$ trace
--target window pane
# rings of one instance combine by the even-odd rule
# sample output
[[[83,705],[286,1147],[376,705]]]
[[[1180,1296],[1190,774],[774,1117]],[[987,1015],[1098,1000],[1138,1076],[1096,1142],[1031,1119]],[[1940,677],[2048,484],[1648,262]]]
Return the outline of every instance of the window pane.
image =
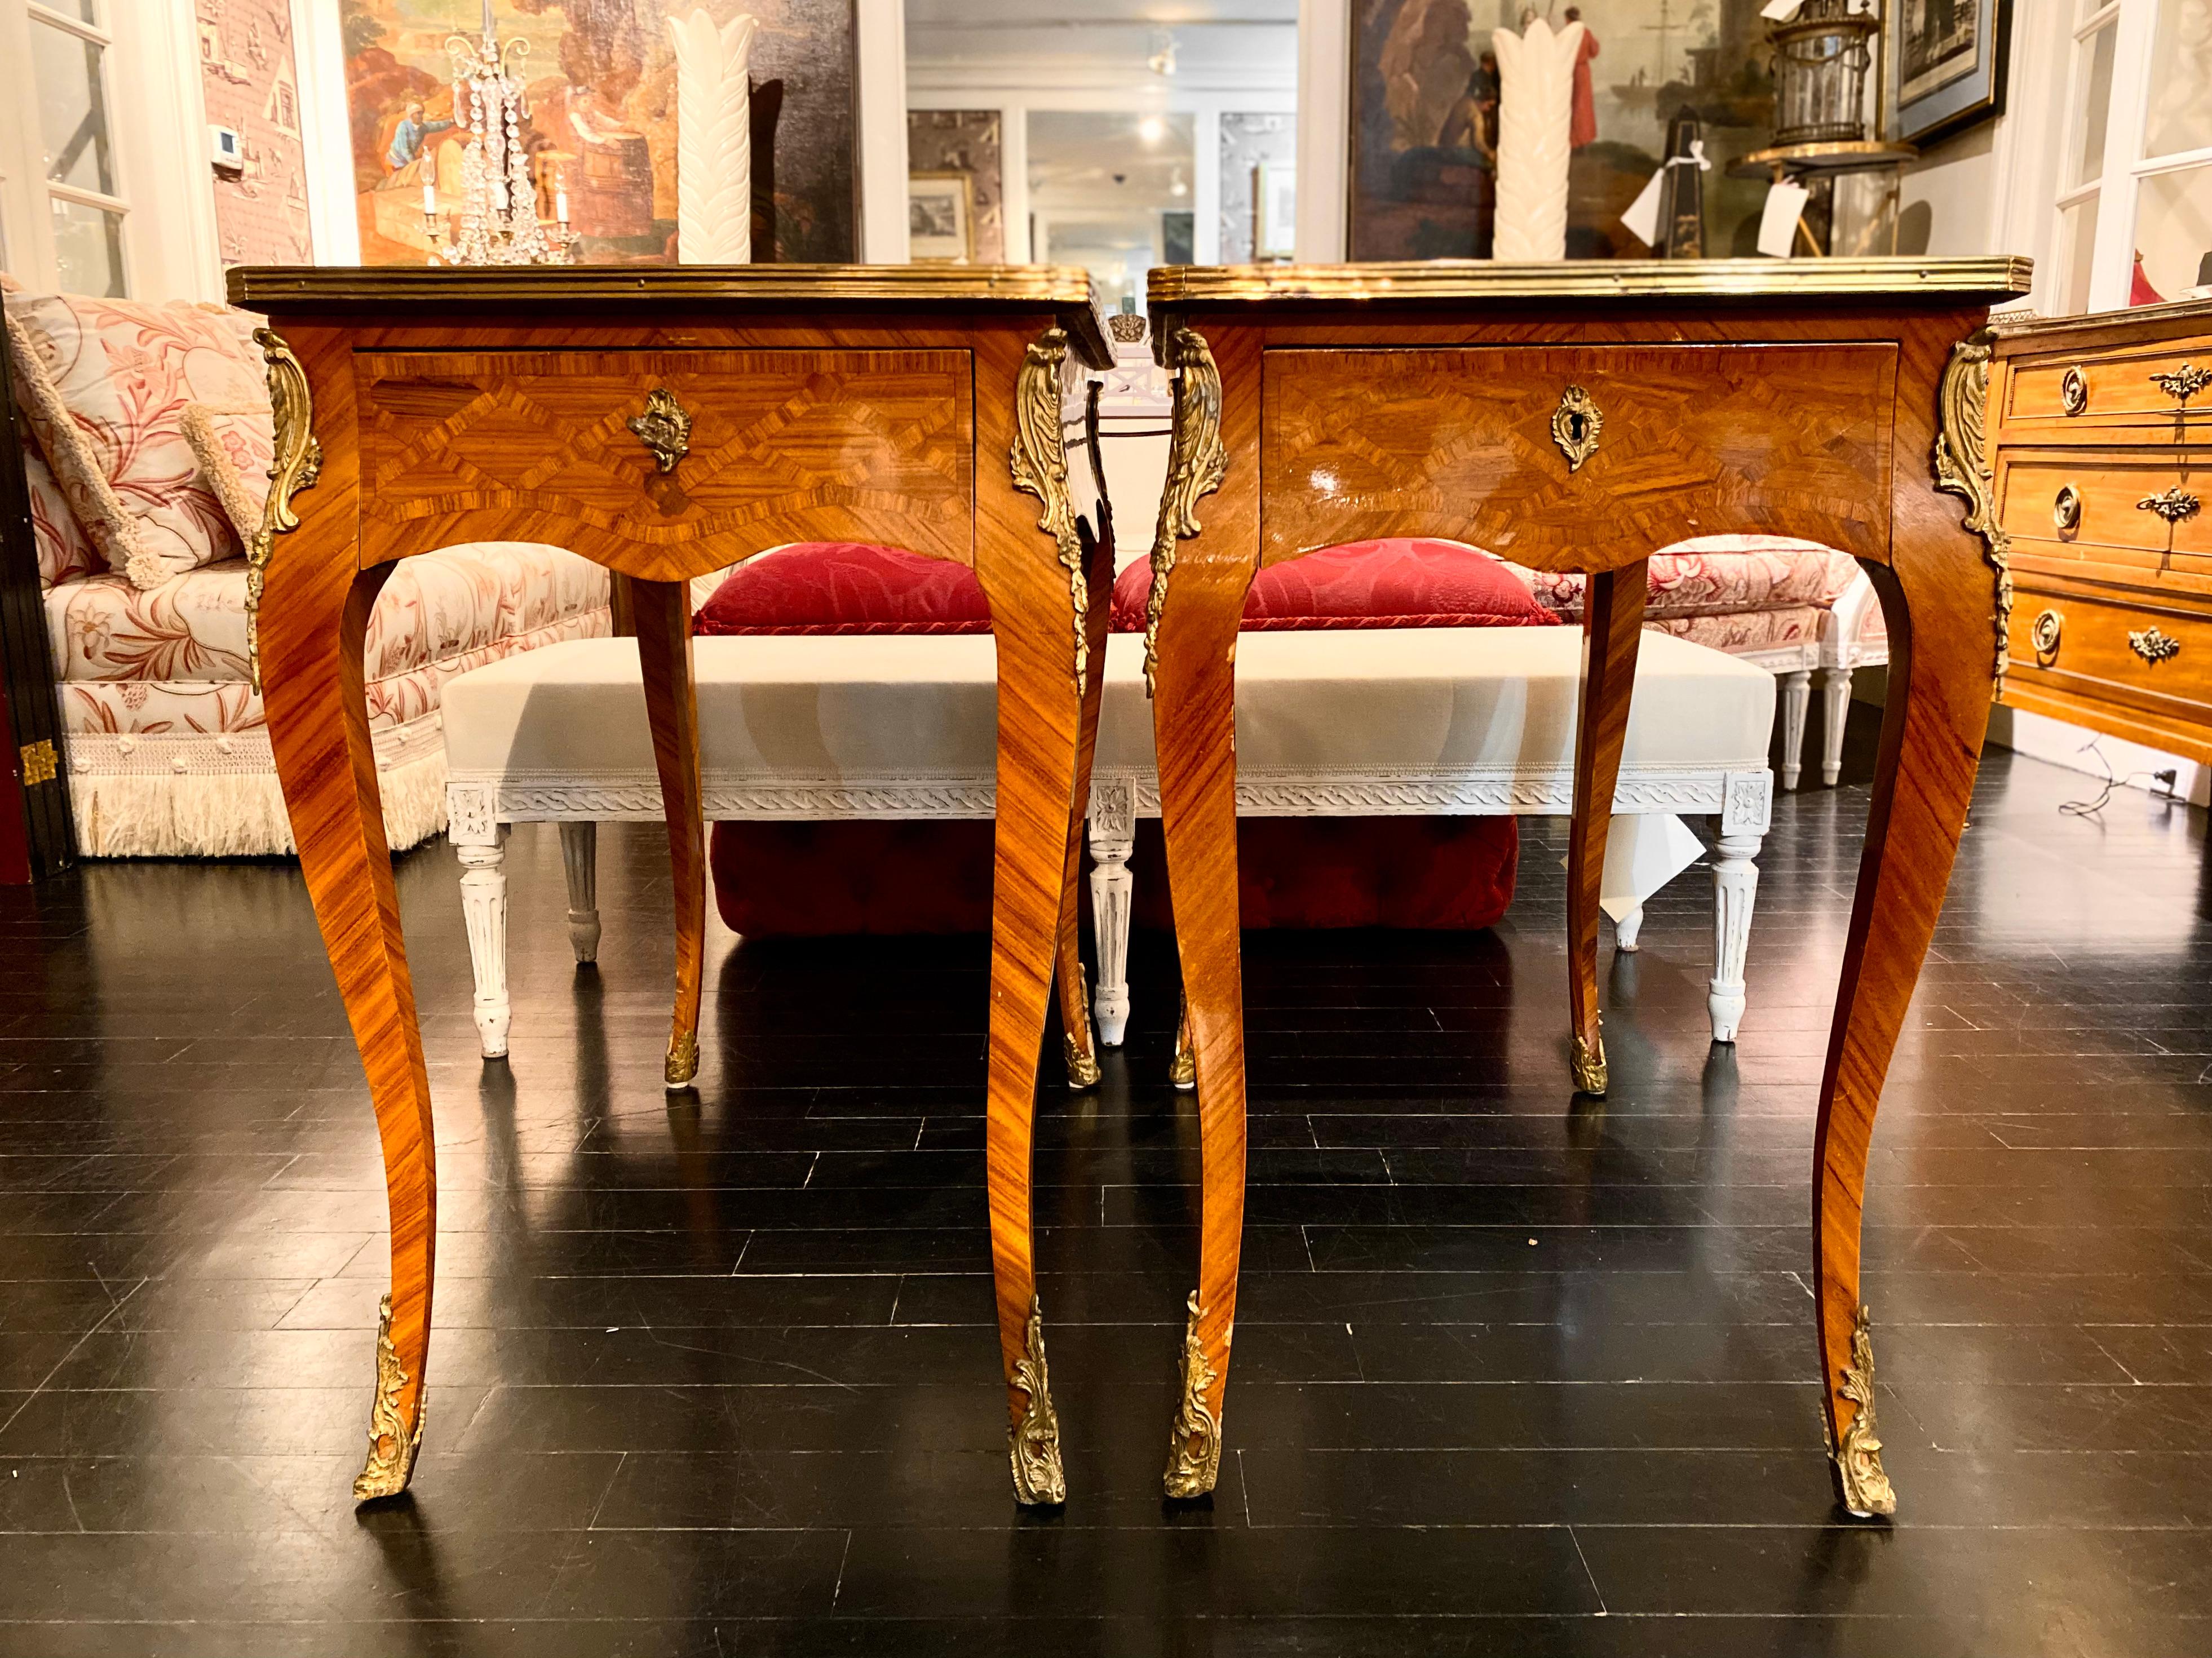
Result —
[[[2082,313],[2087,307],[2099,212],[2099,197],[2094,197],[2063,211],[2061,216],[2060,262],[2064,275],[2057,302],[2060,314]]]
[[[118,194],[111,160],[108,127],[101,83],[100,47],[52,26],[33,22],[31,31],[33,79],[38,89],[40,125],[48,179],[107,195]]]
[[[2075,138],[2069,149],[2075,161],[2067,182],[2069,189],[2097,180],[2103,172],[2118,25],[2109,21],[2088,41],[2076,50],[2087,52],[2081,103],[2077,108]]]
[[[2212,252],[2212,165],[2145,178],[2140,185],[2136,243],[2142,261],[2141,275],[2161,299],[2172,300],[2198,282],[2201,264]]]
[[[58,285],[63,292],[118,298],[127,296],[122,249],[121,215],[56,197],[52,203]]]
[[[2201,0],[2161,0],[2156,22],[2146,129],[2146,155],[2170,155],[2212,146],[2212,9]]]
[[[34,0],[36,3],[49,10],[75,18],[87,24],[97,26],[100,21],[97,0]]]

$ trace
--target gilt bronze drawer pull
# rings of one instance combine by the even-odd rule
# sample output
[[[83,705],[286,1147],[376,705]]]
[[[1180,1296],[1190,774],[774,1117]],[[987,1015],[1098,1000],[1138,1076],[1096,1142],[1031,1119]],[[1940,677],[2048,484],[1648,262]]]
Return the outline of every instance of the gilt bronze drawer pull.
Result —
[[[2175,487],[2158,495],[2145,497],[2137,502],[2137,509],[2154,513],[2170,525],[2193,515],[2200,509],[2201,502],[2197,497]]]
[[[2085,375],[2078,365],[2068,368],[2063,376],[2060,392],[2062,410],[2069,416],[2079,416],[2087,410],[2088,404],[2088,389]]]
[[[2075,486],[2069,484],[2060,487],[2054,500],[2053,518],[2056,527],[2062,531],[2070,531],[2079,527],[2081,513],[2081,498]]]
[[[2154,665],[2178,656],[2182,649],[2180,641],[2165,634],[2154,624],[2145,630],[2129,633],[2128,641],[2130,650],[2146,663]]]
[[[1578,386],[1567,386],[1553,416],[1551,428],[1554,440],[1569,461],[1570,472],[1577,471],[1597,448],[1603,423],[1602,413],[1584,387]]]
[[[2185,404],[2191,397],[2212,385],[2212,371],[2185,362],[2175,371],[2154,374],[2148,378],[2171,398]]]
[[[667,387],[655,387],[647,396],[645,411],[627,420],[628,428],[655,457],[660,473],[672,473],[688,452],[692,417]]]
[[[2063,616],[2055,610],[2045,609],[2036,616],[2032,625],[2031,642],[2039,662],[2045,666],[2056,657],[2060,645]]]

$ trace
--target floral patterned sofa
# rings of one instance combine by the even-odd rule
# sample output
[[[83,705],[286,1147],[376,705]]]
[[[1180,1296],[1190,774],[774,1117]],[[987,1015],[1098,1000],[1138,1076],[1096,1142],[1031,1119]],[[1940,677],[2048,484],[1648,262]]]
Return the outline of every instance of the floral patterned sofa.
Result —
[[[1835,784],[1840,769],[1843,726],[1855,668],[1887,664],[1887,645],[1882,615],[1868,579],[1850,556],[1811,542],[1771,536],[1729,535],[1686,541],[1650,558],[1645,626],[1741,658],[1775,673],[1779,680],[1777,716],[1781,726],[1781,786],[1796,788],[1800,772],[1812,680],[1819,673],[1824,698],[1823,780]],[[1565,618],[1580,621],[1586,579],[1581,575],[1524,571],[1536,601]]]
[[[294,847],[248,659],[244,547],[265,499],[270,419],[253,317],[222,307],[30,295],[4,280],[7,344],[63,730],[78,849],[90,857],[288,854]],[[368,699],[390,840],[395,849],[416,844],[446,827],[445,756],[439,713],[442,688],[453,676],[525,649],[611,632],[608,580],[603,569],[557,548],[481,543],[406,561],[386,583],[368,626]]]

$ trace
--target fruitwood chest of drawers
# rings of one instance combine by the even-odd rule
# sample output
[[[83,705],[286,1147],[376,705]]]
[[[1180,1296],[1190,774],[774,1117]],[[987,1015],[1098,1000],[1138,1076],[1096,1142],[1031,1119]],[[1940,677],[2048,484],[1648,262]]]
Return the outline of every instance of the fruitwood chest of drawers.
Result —
[[[1990,404],[1990,437],[1999,524],[2008,537],[2014,587],[2003,703],[2204,762],[2212,762],[2212,520],[2205,497],[2212,493],[2212,302],[2192,301],[2087,319],[2042,319],[1997,326]]]

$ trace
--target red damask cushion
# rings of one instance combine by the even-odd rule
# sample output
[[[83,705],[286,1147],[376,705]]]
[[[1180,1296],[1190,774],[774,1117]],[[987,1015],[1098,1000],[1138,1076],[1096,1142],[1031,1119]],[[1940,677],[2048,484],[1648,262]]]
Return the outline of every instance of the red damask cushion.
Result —
[[[701,635],[953,634],[988,633],[990,629],[989,604],[973,571],[963,565],[903,550],[867,544],[797,544],[759,556],[734,568],[695,617],[694,632]]]
[[[1493,556],[1462,544],[1423,538],[1389,538],[1328,548],[1261,570],[1250,586],[1240,628],[1247,631],[1355,629],[1553,625],[1560,619],[1535,601],[1522,574]],[[1150,562],[1140,560],[1122,571],[1115,584],[1111,626],[1118,632],[1142,631],[1151,586]]]

